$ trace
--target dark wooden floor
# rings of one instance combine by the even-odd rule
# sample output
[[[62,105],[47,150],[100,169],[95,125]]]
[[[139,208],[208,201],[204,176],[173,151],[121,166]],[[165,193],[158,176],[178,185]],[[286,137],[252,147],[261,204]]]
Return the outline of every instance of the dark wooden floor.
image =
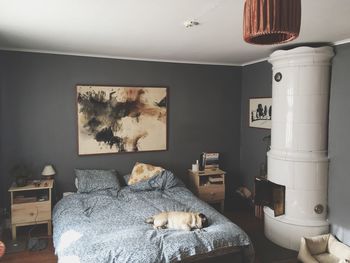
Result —
[[[258,235],[263,236],[263,222],[253,216],[251,212],[247,211],[243,211],[239,212],[225,212],[225,216],[241,227],[252,239],[255,248],[256,254],[256,263],[273,263],[290,263],[297,262],[293,253],[292,252],[290,257],[287,250],[287,259],[285,258],[282,260],[273,260],[269,259],[266,262],[266,257],[263,253],[268,253],[276,255],[280,253],[285,253],[285,251],[274,245],[268,249],[265,249],[265,247],[259,248],[259,242],[265,243],[270,241],[264,240],[262,241],[258,238],[253,238]],[[37,263],[41,262],[50,263],[57,263],[57,258],[54,254],[54,250],[53,248],[52,241],[50,238],[48,248],[42,251],[38,252],[30,252],[27,250],[19,252],[7,253],[0,261],[5,263]],[[24,229],[18,231],[19,237],[25,238],[28,230],[24,228]],[[281,250],[282,252],[278,251]]]
[[[20,252],[16,252],[8,254],[4,254],[6,255],[1,259],[0,258],[0,262],[13,263],[56,263],[58,258],[54,255],[54,251],[51,239],[48,248],[42,251],[36,252],[31,252],[27,250]]]
[[[254,216],[252,211],[244,211],[242,212],[225,212],[225,216],[243,229],[248,235],[250,237],[254,247],[255,253],[255,263],[297,263],[297,252],[282,248],[273,243],[265,237],[264,232],[263,220],[258,219]]]
[[[39,225],[34,227],[33,226],[21,227],[17,228],[17,242],[11,242],[11,235],[10,231],[6,231],[3,235],[3,239],[4,239],[7,246],[12,246],[12,243],[18,244],[19,248],[7,249],[6,253],[10,250],[14,250],[5,254],[3,258],[0,259],[0,262],[13,263],[46,263],[57,263],[57,258],[54,254],[54,250],[52,242],[52,238],[46,236],[47,234],[46,229],[46,225]],[[41,251],[32,252],[26,249],[25,249],[27,242],[29,238],[29,232],[35,237],[41,236],[46,238],[48,241],[48,247]],[[20,252],[13,252],[18,250]]]

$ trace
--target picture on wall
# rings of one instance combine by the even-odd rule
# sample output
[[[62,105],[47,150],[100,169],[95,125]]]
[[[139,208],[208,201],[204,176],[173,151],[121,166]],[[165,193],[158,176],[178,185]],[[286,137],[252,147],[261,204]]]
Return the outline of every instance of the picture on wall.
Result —
[[[166,87],[130,87],[108,86],[77,85],[77,92],[78,146],[78,155],[102,154],[111,153],[132,152],[155,151],[167,150],[167,102],[168,100]]]
[[[249,127],[271,129],[272,113],[272,98],[251,98],[249,101]]]

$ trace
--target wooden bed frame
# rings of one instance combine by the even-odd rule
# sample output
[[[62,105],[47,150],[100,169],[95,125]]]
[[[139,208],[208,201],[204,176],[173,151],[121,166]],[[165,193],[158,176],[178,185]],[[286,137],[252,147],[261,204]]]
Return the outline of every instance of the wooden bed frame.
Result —
[[[245,247],[225,247],[227,248],[223,248],[217,249],[208,253],[202,254],[197,255],[189,257],[181,261],[181,262],[190,263],[194,262],[195,263],[218,263],[216,262],[225,263],[231,263],[235,262],[240,263],[238,262],[244,263],[246,262],[244,252]]]

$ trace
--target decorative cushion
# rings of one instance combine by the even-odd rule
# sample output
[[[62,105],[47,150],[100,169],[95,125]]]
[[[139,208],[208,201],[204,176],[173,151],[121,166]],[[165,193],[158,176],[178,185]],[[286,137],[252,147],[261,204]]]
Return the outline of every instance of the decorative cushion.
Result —
[[[164,171],[165,170],[161,167],[159,167],[147,164],[137,162],[133,168],[130,178],[128,182],[128,185],[132,185],[137,183],[143,181],[147,180]]]
[[[184,186],[184,185],[181,180],[180,180],[171,172],[167,170],[164,170],[155,176],[149,179],[141,181],[135,184],[129,185],[129,189],[133,191],[144,191],[163,190],[170,189],[170,188],[178,186]]]
[[[325,234],[327,235],[322,235],[314,237],[306,238],[305,237],[306,244],[309,250],[312,255],[321,254],[326,252],[328,243],[329,234]]]
[[[120,185],[117,176],[117,172],[114,170],[89,170],[75,169],[75,173],[77,178],[77,185],[78,193],[88,193],[101,190],[105,190],[110,189],[115,190],[120,189]]]
[[[309,250],[306,244],[306,241],[304,237],[301,237],[299,253],[298,254],[298,260],[304,263],[318,263],[318,261],[311,255]]]

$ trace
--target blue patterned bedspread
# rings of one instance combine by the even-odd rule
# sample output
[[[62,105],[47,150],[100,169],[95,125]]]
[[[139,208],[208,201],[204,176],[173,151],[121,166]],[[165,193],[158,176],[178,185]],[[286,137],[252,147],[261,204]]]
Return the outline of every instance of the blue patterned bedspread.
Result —
[[[119,190],[107,190],[84,194],[77,193],[65,197],[56,204],[53,213],[54,232],[53,236],[55,251],[61,263],[79,263],[130,262],[172,262],[182,260],[194,255],[201,255],[220,248],[240,246],[244,252],[245,262],[251,262],[253,258],[253,251],[247,234],[241,229],[210,206],[197,198],[186,188],[180,184],[176,184],[169,187],[154,187],[150,189],[134,189],[128,186],[124,187]],[[164,229],[155,231],[152,226],[144,222],[146,218],[163,211],[190,211],[203,213],[208,217],[210,226],[203,230],[185,231]]]

